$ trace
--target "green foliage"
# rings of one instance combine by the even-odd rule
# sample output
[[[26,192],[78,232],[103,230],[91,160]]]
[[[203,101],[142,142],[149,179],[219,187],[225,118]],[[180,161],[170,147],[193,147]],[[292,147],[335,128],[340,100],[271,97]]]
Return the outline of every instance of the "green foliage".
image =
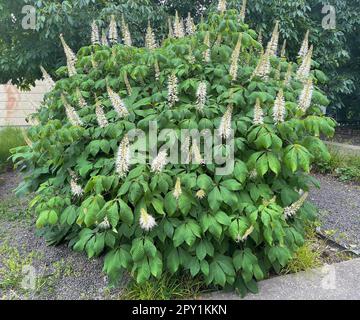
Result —
[[[0,289],[4,290],[7,289],[18,289],[24,277],[23,270],[23,266],[30,266],[33,262],[34,258],[36,258],[36,253],[32,252],[26,255],[22,255],[18,249],[11,246],[6,242],[3,242],[0,246]]]
[[[318,104],[313,103],[305,114],[296,107],[301,86],[294,73],[292,82],[285,87],[283,80],[289,63],[283,58],[272,57],[270,77],[267,81],[251,76],[259,61],[261,49],[256,32],[238,20],[238,11],[230,10],[223,15],[214,14],[198,26],[198,33],[179,39],[167,39],[161,47],[155,50],[116,45],[111,48],[97,45],[81,48],[77,55],[76,75],[68,77],[66,68],[62,67],[57,72],[60,78],[35,117],[40,123],[28,130],[32,145],[18,148],[12,159],[28,172],[24,182],[18,189],[18,193],[37,189],[37,194],[31,203],[38,215],[37,226],[43,229],[49,243],[58,243],[65,239],[77,251],[85,251],[90,258],[105,253],[104,270],[115,285],[127,269],[140,286],[153,279],[161,279],[162,275],[185,273],[203,278],[206,285],[237,289],[240,294],[257,291],[256,281],[264,278],[273,270],[280,272],[303,242],[303,224],[314,217],[315,209],[306,202],[293,217],[286,220],[283,209],[299,199],[299,190],[308,190],[311,180],[307,174],[313,162],[330,157],[318,134],[332,135],[335,122],[323,116]],[[161,129],[218,128],[222,118],[230,104],[233,108],[231,122],[235,137],[235,169],[226,176],[217,175],[215,165],[169,164],[159,173],[152,172],[149,164],[134,164],[126,176],[119,176],[114,168],[118,146],[128,131],[135,128],[145,130],[146,139],[150,139],[147,129],[150,121],[156,120],[159,133]],[[67,119],[61,95],[65,95],[68,102],[74,106],[78,104],[77,87],[88,103],[84,108],[75,108],[84,126],[73,126]],[[275,97],[281,88],[286,98],[286,114],[284,123],[275,124],[272,115]],[[122,97],[129,114],[122,118],[113,110],[106,88],[106,83]],[[239,39],[239,33],[243,34],[237,79],[232,81],[229,71],[232,51]],[[200,81],[207,84],[207,101],[203,112],[195,110],[196,94]],[[167,87],[171,74],[178,78],[178,102],[169,107]],[[254,93],[263,100],[264,124],[253,125]],[[95,112],[95,94],[104,109],[109,124],[103,128],[97,124]],[[145,211],[155,218],[157,225],[149,231],[142,229],[139,223],[140,217]],[[77,183],[85,189],[82,195],[71,195],[69,168],[78,176]],[[211,43],[211,62],[204,62],[204,52],[209,49],[203,42],[208,31]],[[177,178],[181,181],[182,192],[177,199],[173,194]],[[190,48],[195,58],[194,64],[187,61]],[[159,81],[155,79],[156,60],[160,70]],[[316,85],[314,91],[318,96],[322,93]],[[95,58],[96,66],[91,63],[90,55]],[[164,144],[159,141],[155,147],[159,149]],[[276,74],[281,63],[280,79]],[[165,141],[168,148],[175,142]],[[317,84],[317,73],[311,73]],[[124,79],[124,74],[128,74],[129,84]]]
[[[21,129],[9,127],[5,127],[4,129],[0,129],[0,170],[2,170],[9,166],[12,162],[8,160],[11,154],[10,151],[13,148],[21,146],[25,144]]]
[[[198,298],[200,294],[204,292],[203,285],[203,281],[189,276],[181,276],[176,277],[166,274],[159,279],[149,281],[143,284],[139,284],[134,281],[131,282],[119,298],[122,300],[157,300],[192,299]]]
[[[180,16],[185,17],[190,11],[198,22],[201,14],[207,14],[217,6],[218,0],[174,0],[170,1],[150,0],[118,0],[96,1],[92,0],[52,1],[25,0],[36,8],[37,18],[36,30],[24,30],[21,26],[23,0],[12,0],[1,4],[0,25],[5,32],[0,35],[0,75],[1,83],[5,83],[11,79],[14,83],[26,86],[42,76],[38,65],[43,64],[54,76],[54,71],[65,62],[58,37],[59,33],[64,33],[71,46],[76,50],[90,43],[90,24],[95,18],[101,28],[107,28],[111,14],[115,14],[119,23],[123,13],[128,23],[135,45],[143,44],[145,30],[149,19],[159,40],[165,38],[168,33],[167,21],[178,9]],[[321,9],[329,2],[321,0],[313,0],[295,1],[291,0],[273,1],[270,6],[268,0],[257,0],[255,5],[248,3],[246,20],[253,28],[262,33],[265,41],[269,39],[275,20],[280,21],[281,38],[287,40],[287,54],[292,60],[296,57],[306,30],[310,30],[310,42],[315,44],[315,55],[319,69],[324,70],[329,77],[319,74],[319,79],[332,101],[331,109],[338,119],[358,119],[360,111],[359,41],[358,37],[360,22],[358,11],[360,0],[337,0],[332,2],[336,12],[336,28],[327,30],[322,28],[322,21],[325,16]],[[242,0],[228,0],[228,7],[238,9],[242,5]],[[11,20],[11,12],[17,19],[14,24]]]

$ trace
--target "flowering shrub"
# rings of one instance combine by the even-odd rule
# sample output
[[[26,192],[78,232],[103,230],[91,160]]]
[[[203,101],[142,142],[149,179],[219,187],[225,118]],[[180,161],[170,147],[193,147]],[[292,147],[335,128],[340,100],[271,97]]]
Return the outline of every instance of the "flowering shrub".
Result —
[[[92,27],[92,45],[83,48],[75,55],[61,36],[68,63],[57,72],[61,79],[54,84],[44,70],[44,78],[54,87],[33,119],[39,122],[29,130],[28,146],[19,148],[13,158],[28,173],[18,192],[36,189],[37,194],[31,203],[38,214],[37,226],[43,229],[48,241],[55,244],[66,239],[74,250],[86,252],[90,258],[106,253],[104,269],[114,283],[127,269],[140,284],[152,277],[160,278],[163,273],[190,272],[192,276],[201,275],[207,284],[223,287],[233,286],[241,293],[256,290],[256,281],[265,278],[272,269],[277,272],[288,263],[296,249],[303,244],[303,224],[315,216],[315,210],[306,200],[309,183],[317,183],[308,175],[312,162],[330,157],[319,134],[332,135],[335,123],[322,114],[320,107],[329,103],[316,85],[323,72],[312,69],[312,49],[305,43],[298,65],[287,61],[283,48],[278,58],[279,32],[277,24],[265,51],[257,40],[257,34],[243,22],[245,11],[226,10],[226,1],[219,1],[219,12],[210,16],[208,21],[195,26],[190,16],[184,21],[177,15],[166,40],[160,46],[149,24],[146,36],[146,48],[132,48],[130,31],[126,28],[125,45],[118,44],[116,21],[112,18],[109,35],[100,38],[95,23]],[[158,131],[171,129],[180,136],[181,129],[207,129],[223,142],[214,152],[233,160],[233,170],[219,175],[216,165],[204,157],[204,143],[186,136],[178,147],[172,139],[155,143],[156,155],[149,148],[142,153],[148,160],[144,163],[134,163],[132,148],[137,142],[129,133],[135,129],[145,132],[145,142],[154,142],[147,132],[151,121],[156,121]],[[171,163],[169,151],[174,146],[185,154],[186,162]]]

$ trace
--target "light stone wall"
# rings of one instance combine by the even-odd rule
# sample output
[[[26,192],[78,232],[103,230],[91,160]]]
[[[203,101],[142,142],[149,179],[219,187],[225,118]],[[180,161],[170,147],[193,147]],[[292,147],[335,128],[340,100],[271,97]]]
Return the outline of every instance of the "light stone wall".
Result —
[[[37,81],[34,87],[32,87],[30,91],[22,91],[15,86],[10,84],[0,85],[0,127],[5,126],[26,126],[30,124],[25,121],[26,117],[35,112],[38,107],[41,103],[43,99],[45,93],[48,92],[48,86],[42,81]]]

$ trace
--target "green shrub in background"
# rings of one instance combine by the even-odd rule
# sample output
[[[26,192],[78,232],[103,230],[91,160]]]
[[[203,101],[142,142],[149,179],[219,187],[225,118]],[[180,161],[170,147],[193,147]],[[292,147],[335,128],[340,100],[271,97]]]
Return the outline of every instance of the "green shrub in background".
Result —
[[[25,144],[23,136],[21,129],[17,128],[10,127],[6,127],[4,128],[0,128],[0,170],[2,170],[11,165],[11,161],[8,161],[9,157],[11,156],[10,149],[21,146]]]
[[[207,21],[195,27],[189,19],[184,30],[180,18],[175,21],[174,35],[157,48],[150,27],[147,34],[146,49],[117,44],[114,29],[110,34],[111,46],[95,44],[99,41],[95,25],[93,29],[93,45],[81,48],[76,57],[64,41],[69,66],[58,69],[59,80],[35,116],[40,123],[29,130],[30,146],[18,148],[13,157],[18,166],[26,167],[27,177],[18,192],[37,190],[37,195],[31,203],[38,214],[37,227],[42,228],[50,244],[66,240],[74,250],[86,252],[90,258],[106,253],[104,270],[115,284],[124,272],[128,270],[138,283],[144,283],[153,277],[160,278],[165,271],[174,274],[185,271],[194,276],[202,276],[207,285],[236,288],[241,294],[257,290],[256,281],[268,276],[271,271],[279,272],[303,243],[304,224],[315,217],[315,209],[305,200],[311,179],[308,175],[312,162],[330,158],[327,150],[319,138],[320,134],[333,135],[335,123],[323,115],[319,107],[329,102],[316,85],[322,73],[318,70],[311,71],[311,49],[306,48],[307,53],[299,65],[277,56],[278,31],[276,26],[265,52],[257,40],[258,35],[244,23],[236,10],[225,10],[225,2],[220,0],[218,13],[211,14]],[[219,129],[218,136],[227,137],[233,129],[235,161],[234,170],[226,176],[216,175],[215,164],[202,164],[203,142],[199,147],[192,142],[196,164],[170,164],[163,151],[155,159],[150,157],[147,164],[131,165],[129,157],[130,142],[127,134],[132,128],[147,131],[150,121],[157,121],[158,131],[165,129]],[[228,140],[223,139],[222,153],[227,147]],[[175,142],[166,141],[167,148]],[[158,142],[157,150],[165,144]]]

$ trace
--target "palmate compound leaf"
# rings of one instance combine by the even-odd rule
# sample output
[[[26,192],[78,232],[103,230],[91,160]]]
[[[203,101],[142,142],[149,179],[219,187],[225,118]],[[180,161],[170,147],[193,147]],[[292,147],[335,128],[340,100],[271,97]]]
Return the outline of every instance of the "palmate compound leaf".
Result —
[[[304,86],[294,75],[299,67],[295,62],[290,70],[288,60],[274,56],[267,62],[256,33],[238,19],[239,13],[235,10],[227,10],[223,14],[213,13],[197,26],[197,32],[190,36],[166,39],[158,49],[137,48],[120,44],[87,46],[78,51],[75,71],[62,67],[58,72],[58,80],[35,116],[40,123],[29,129],[29,146],[20,148],[13,156],[18,165],[28,170],[23,190],[39,189],[34,208],[38,216],[37,225],[70,241],[75,250],[84,251],[91,257],[106,253],[104,270],[113,281],[118,280],[125,268],[140,284],[153,277],[158,278],[165,272],[187,272],[194,276],[203,277],[208,284],[226,287],[232,285],[243,293],[247,290],[256,292],[256,282],[268,274],[271,269],[279,270],[301,243],[308,205],[298,212],[295,223],[293,218],[285,219],[281,205],[288,206],[298,199],[298,190],[305,189],[310,180],[304,177],[314,159],[329,158],[326,149],[316,137],[333,134],[335,123],[321,114],[317,105],[329,103],[318,87],[314,86],[314,99],[305,113],[298,110],[297,99]],[[151,128],[157,133],[170,128],[179,139],[182,129],[210,129],[214,141],[221,136],[221,145],[211,147],[212,153],[229,152],[231,143],[224,138],[234,133],[233,169],[224,176],[217,173],[218,163],[193,164],[156,162],[136,162],[127,148],[141,145],[141,129],[151,150],[162,147],[169,141],[156,139],[147,131]],[[285,111],[279,103],[275,120],[274,114],[275,100],[281,88],[285,101]],[[240,33],[243,37],[237,60],[235,50]],[[285,73],[288,68],[293,79],[286,84]],[[204,158],[204,139],[200,139],[200,155]],[[79,91],[87,104],[80,108]],[[255,106],[257,99],[261,103],[255,120]],[[150,149],[137,153],[146,159]],[[206,92],[199,90],[199,83],[206,83]],[[50,201],[54,194],[65,201]],[[324,79],[320,70],[314,76]],[[174,194],[178,178],[180,186]],[[194,59],[189,61],[190,48]],[[140,135],[133,138],[134,129]]]

